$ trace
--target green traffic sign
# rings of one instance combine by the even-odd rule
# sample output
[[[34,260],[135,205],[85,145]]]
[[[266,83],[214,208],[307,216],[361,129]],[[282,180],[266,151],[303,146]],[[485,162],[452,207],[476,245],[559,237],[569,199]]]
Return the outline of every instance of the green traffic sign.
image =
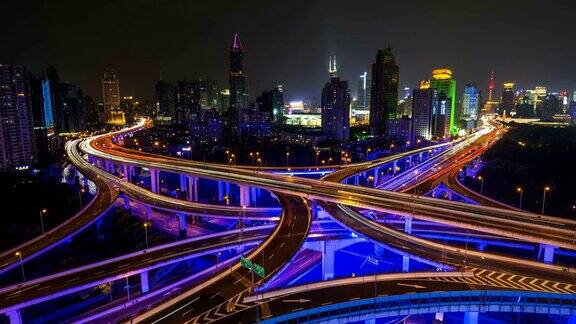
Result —
[[[253,263],[253,271],[261,277],[264,278],[265,276],[265,269],[261,266],[257,264]]]
[[[253,267],[253,263],[248,259],[244,257],[241,257],[240,259],[241,265],[249,269],[252,269]]]
[[[251,270],[255,273],[263,278],[265,277],[265,269],[261,266],[255,263],[244,257],[241,257],[240,260],[241,265]]]

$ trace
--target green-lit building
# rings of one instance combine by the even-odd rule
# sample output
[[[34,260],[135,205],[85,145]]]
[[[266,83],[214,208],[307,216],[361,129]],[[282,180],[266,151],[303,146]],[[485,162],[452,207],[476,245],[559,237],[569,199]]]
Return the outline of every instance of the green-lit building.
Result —
[[[439,69],[432,70],[432,80],[430,80],[430,86],[439,92],[443,92],[451,101],[450,106],[450,134],[457,134],[459,129],[456,123],[456,113],[455,109],[456,103],[456,81],[452,77],[452,72],[450,69],[443,68]]]

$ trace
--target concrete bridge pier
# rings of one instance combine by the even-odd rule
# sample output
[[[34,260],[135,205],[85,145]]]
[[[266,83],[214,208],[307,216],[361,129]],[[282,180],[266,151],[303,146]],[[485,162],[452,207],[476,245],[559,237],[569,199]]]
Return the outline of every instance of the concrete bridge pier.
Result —
[[[375,167],[377,168],[374,168],[373,181],[373,187],[376,187],[378,185],[379,181],[379,167]]]
[[[123,195],[124,205],[124,209],[126,210],[130,210],[131,208],[130,202],[129,198],[125,195]]]
[[[554,253],[557,248],[556,246],[545,244],[540,243],[538,247],[538,259],[544,261],[542,262],[550,264],[553,263],[554,255]]]
[[[217,181],[218,193],[218,201],[224,201],[225,191],[225,183],[222,181]]]
[[[195,176],[186,176],[187,188],[187,200],[197,202],[198,200],[198,182],[199,178]]]
[[[464,316],[464,320],[463,323],[466,324],[478,324],[479,312],[465,312]]]
[[[257,202],[258,194],[257,188],[255,187],[250,187],[250,198],[251,204],[255,206]]]
[[[145,271],[140,273],[141,285],[141,291],[143,294],[149,291],[149,286],[148,271]]]
[[[153,169],[149,169],[150,175],[151,191],[155,193],[159,193],[160,191],[160,170]]]
[[[392,175],[394,176],[396,175],[397,167],[397,161],[393,161],[392,164]]]
[[[250,187],[245,185],[239,185],[240,205],[242,206],[246,206],[246,207],[250,206],[250,200],[251,202],[250,195]]]
[[[145,206],[145,216],[147,220],[150,220],[152,216],[152,208],[149,206]]]
[[[23,323],[20,309],[14,309],[16,310],[11,310],[7,312],[6,313],[7,316],[10,324],[21,324]]]
[[[186,214],[182,213],[178,213],[177,216],[178,216],[179,224],[179,235],[181,238],[185,238],[187,235],[187,229]]]

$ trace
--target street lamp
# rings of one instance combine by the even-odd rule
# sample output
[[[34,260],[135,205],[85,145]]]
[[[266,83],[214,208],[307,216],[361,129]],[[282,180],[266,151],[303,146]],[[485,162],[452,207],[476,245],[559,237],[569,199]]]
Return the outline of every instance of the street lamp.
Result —
[[[255,163],[254,163],[255,161],[254,154],[255,153],[251,152],[249,154],[251,158],[251,163],[253,167]]]
[[[318,151],[316,151],[315,154],[316,163],[315,163],[318,167],[319,161],[318,163],[319,159],[319,156],[320,152]]]
[[[368,176],[368,184],[369,188],[371,185],[369,184],[373,183],[374,179],[374,176]]]
[[[225,201],[227,206],[231,205],[230,204],[229,197],[228,195],[225,195],[224,198]]]
[[[289,161],[290,153],[287,148],[286,157],[286,167],[289,167]]]
[[[541,214],[544,215],[545,209],[546,197],[546,193],[552,189],[548,186],[545,186],[543,190],[543,196],[542,207]]]
[[[147,250],[149,246],[148,243],[148,227],[151,226],[151,223],[147,222],[144,222],[143,227],[144,225],[145,235],[145,242],[146,248]]]
[[[522,187],[517,187],[516,190],[519,194],[519,209],[522,210],[523,196],[523,191]]]
[[[480,194],[483,194],[483,188],[484,178],[482,176],[478,176],[478,180],[479,179],[481,183],[480,190]]]
[[[82,195],[85,191],[85,189],[81,187],[79,191],[78,190],[79,197],[79,201],[80,209],[84,208],[83,207],[83,201],[82,196],[84,195]]]
[[[43,235],[45,232],[43,219],[43,215],[48,212],[46,208],[42,208],[44,209],[41,209],[39,213],[40,217],[41,231]]]
[[[17,251],[16,253],[15,251],[15,257],[16,255],[19,259],[20,264],[22,273],[23,281],[26,281],[25,273],[24,269],[23,260],[21,252]]]

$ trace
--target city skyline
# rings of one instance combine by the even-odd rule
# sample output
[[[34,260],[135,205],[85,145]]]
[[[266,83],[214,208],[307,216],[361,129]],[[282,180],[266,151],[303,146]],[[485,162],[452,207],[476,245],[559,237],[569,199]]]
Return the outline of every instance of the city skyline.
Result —
[[[326,57],[335,53],[342,67],[339,73],[343,79],[354,83],[364,71],[368,71],[374,51],[388,46],[393,47],[399,65],[403,67],[399,85],[414,88],[433,68],[450,67],[460,84],[475,82],[486,93],[490,69],[495,71],[497,89],[503,82],[513,81],[521,88],[533,88],[537,85],[544,85],[556,91],[565,90],[572,91],[576,86],[571,79],[569,51],[570,43],[566,41],[574,28],[569,23],[570,19],[561,19],[571,10],[540,12],[537,5],[523,3],[502,5],[493,2],[474,5],[474,10],[466,9],[466,4],[451,2],[418,5],[416,10],[405,4],[389,4],[382,8],[380,3],[368,2],[349,10],[319,2],[286,8],[274,7],[270,10],[282,11],[282,19],[274,19],[264,15],[265,9],[258,7],[262,3],[257,1],[247,6],[206,4],[159,6],[147,1],[136,9],[128,3],[111,2],[97,9],[81,4],[64,3],[23,7],[18,4],[3,4],[2,24],[18,27],[21,36],[35,41],[34,49],[13,35],[0,32],[7,42],[2,45],[2,59],[5,63],[26,65],[32,72],[38,72],[51,65],[58,67],[63,80],[78,84],[89,95],[101,101],[98,80],[102,70],[108,66],[114,67],[122,80],[121,93],[145,99],[153,99],[154,83],[161,78],[173,82],[184,79],[216,78],[221,86],[227,84],[227,50],[231,36],[237,31],[243,40],[251,101],[263,90],[280,83],[284,85],[287,100],[318,97],[324,81]],[[439,35],[450,33],[452,40],[448,46],[442,42],[433,42],[429,28]],[[113,21],[109,30],[96,30],[96,22],[104,17]],[[66,43],[60,37],[73,24],[75,38]],[[217,15],[219,24],[212,26],[209,39],[202,29]],[[62,23],[64,14],[75,16],[74,22]],[[340,18],[314,20],[315,16]],[[375,19],[373,12],[380,12],[383,18]],[[502,43],[515,45],[502,50]],[[355,24],[337,22],[345,22],[354,17]],[[100,45],[104,38],[108,41],[106,47]],[[537,46],[546,47],[547,51],[539,51]],[[481,17],[507,18],[488,20]],[[260,28],[265,25],[270,27],[261,32]],[[59,24],[48,24],[57,19]],[[112,7],[118,12],[109,12]]]

